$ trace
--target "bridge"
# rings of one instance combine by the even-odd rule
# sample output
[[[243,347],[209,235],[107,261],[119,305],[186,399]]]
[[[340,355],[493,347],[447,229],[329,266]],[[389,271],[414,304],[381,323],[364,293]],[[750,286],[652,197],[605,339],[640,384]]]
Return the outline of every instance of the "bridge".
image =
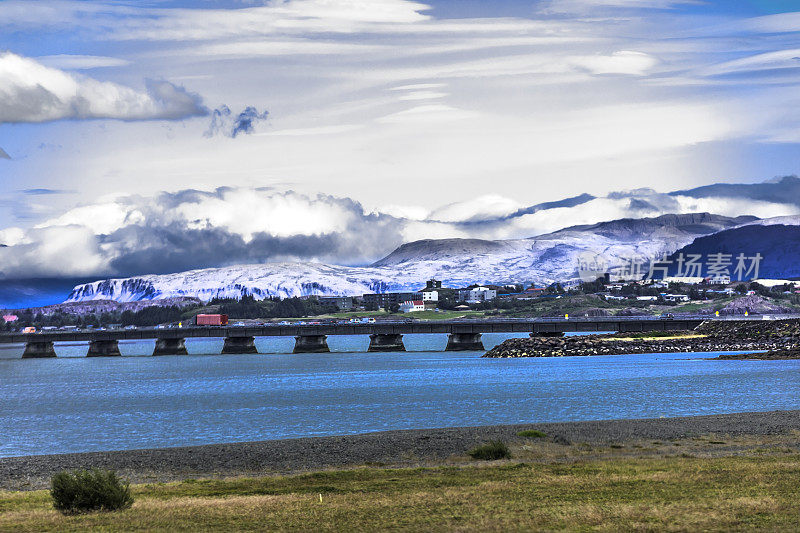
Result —
[[[54,342],[89,342],[88,357],[120,356],[118,341],[156,339],[153,355],[186,355],[185,338],[224,338],[223,354],[257,353],[255,338],[283,336],[296,338],[293,353],[319,353],[330,352],[326,338],[331,335],[370,335],[369,352],[405,351],[403,334],[448,334],[447,351],[485,350],[480,336],[485,333],[526,333],[532,336],[546,336],[559,335],[569,332],[638,332],[684,330],[694,329],[705,319],[699,317],[670,319],[643,317],[627,318],[621,317],[603,318],[540,319],[486,319],[427,321],[383,321],[372,323],[306,324],[267,324],[255,326],[194,326],[178,328],[139,328],[135,329],[46,331],[34,333],[0,333],[0,344],[25,343],[23,358],[41,358],[56,357]]]

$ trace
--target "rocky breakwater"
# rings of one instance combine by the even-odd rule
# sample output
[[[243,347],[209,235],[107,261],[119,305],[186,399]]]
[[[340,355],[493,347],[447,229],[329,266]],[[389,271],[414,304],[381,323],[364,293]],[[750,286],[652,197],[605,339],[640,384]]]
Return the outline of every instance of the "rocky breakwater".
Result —
[[[726,360],[793,360],[800,359],[800,349],[787,349],[771,350],[766,352],[756,353],[723,354],[713,359]]]
[[[661,333],[593,335],[556,338],[536,337],[507,340],[487,352],[483,357],[496,358],[523,357],[547,357],[613,355],[652,353],[741,351],[773,351],[796,349],[800,344],[800,319],[777,321],[706,321],[692,331]]]

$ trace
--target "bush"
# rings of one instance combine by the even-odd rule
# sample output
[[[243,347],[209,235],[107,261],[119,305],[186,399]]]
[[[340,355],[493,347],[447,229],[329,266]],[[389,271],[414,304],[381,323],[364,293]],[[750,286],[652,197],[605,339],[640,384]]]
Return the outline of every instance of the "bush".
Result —
[[[93,470],[78,470],[71,472],[59,472],[51,478],[51,494],[55,508],[65,514],[74,514],[95,511],[111,511],[129,508],[133,502],[128,481],[119,479],[114,471]]]
[[[541,431],[537,430],[524,430],[517,433],[517,435],[521,437],[534,438],[546,438],[547,434]]]
[[[470,451],[469,454],[473,459],[484,460],[491,460],[506,459],[511,457],[510,451],[505,443],[501,441],[492,441],[488,443],[477,447]]]

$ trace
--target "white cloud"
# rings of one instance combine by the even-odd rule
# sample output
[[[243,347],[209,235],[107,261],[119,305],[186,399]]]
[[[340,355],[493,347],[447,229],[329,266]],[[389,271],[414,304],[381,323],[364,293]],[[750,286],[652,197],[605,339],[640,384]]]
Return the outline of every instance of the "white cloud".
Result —
[[[141,211],[119,202],[110,201],[103,203],[93,204],[74,208],[59,216],[37,225],[36,228],[46,228],[54,226],[80,226],[88,228],[95,234],[109,234],[129,224],[139,224],[145,221],[144,216]]]
[[[431,212],[427,218],[432,221],[449,222],[470,222],[494,219],[507,216],[524,207],[516,201],[497,194],[486,194],[467,201],[450,204],[437,209]]]
[[[446,84],[442,83],[425,83],[421,84],[416,84],[404,85],[390,88],[390,90],[395,91],[414,91],[432,89],[436,89],[446,87]]]
[[[295,39],[293,40],[273,40],[243,41],[216,43],[197,46],[178,51],[177,53],[195,56],[218,56],[223,58],[238,57],[245,57],[250,58],[257,57],[312,54],[310,55],[355,54],[367,54],[386,49],[386,46],[306,39]]]
[[[378,118],[378,122],[385,123],[419,123],[442,122],[454,121],[474,118],[479,114],[469,111],[442,104],[425,104],[420,105]]]
[[[129,65],[131,62],[124,59],[104,56],[84,55],[56,54],[58,55],[40,56],[35,58],[35,60],[45,66],[58,69],[75,70],[82,70],[109,67],[120,67]]]
[[[309,128],[303,128],[276,130],[268,132],[256,133],[253,135],[258,136],[296,137],[326,135],[332,135],[350,132],[363,128],[363,125],[355,124],[342,124],[333,126],[324,126]]]
[[[569,58],[569,62],[573,65],[587,69],[592,73],[600,75],[605,74],[623,74],[643,76],[653,69],[658,63],[657,59],[645,53],[632,51],[619,51],[609,55],[579,56]]]
[[[399,97],[399,100],[404,101],[424,100],[439,99],[448,96],[448,93],[439,92],[431,91],[413,91],[405,94]]]
[[[100,247],[98,237],[86,226],[54,226],[49,228],[32,229],[27,231],[23,242],[12,246],[0,247],[0,275],[10,278],[27,277],[64,277],[94,275],[100,272],[108,272],[108,259]]]
[[[280,237],[323,235],[344,231],[351,221],[352,213],[346,206],[290,193],[277,194],[271,191],[257,191],[238,189],[225,189],[215,196],[199,196],[196,201],[182,203],[163,215],[173,220],[183,222],[191,229],[205,229],[220,228],[239,235],[247,242],[251,241],[255,233],[263,232],[273,236]]]
[[[751,18],[744,21],[739,21],[733,22],[730,26],[755,32],[768,33],[796,32],[800,30],[800,12],[788,12]]]
[[[750,215],[762,218],[766,218],[796,215],[800,213],[798,206],[790,203],[782,204],[773,202],[759,201],[744,198],[740,199],[732,198],[695,198],[680,196],[674,197],[680,204],[681,212],[707,212],[729,216]]]
[[[429,9],[428,5],[405,0],[275,0],[264,6],[235,9],[191,9],[149,10],[148,17],[132,18],[114,28],[110,35],[115,39],[160,41],[167,40],[179,41],[223,39],[237,37],[241,38],[278,33],[354,33],[367,30],[381,24],[398,25],[408,25],[428,20],[429,16],[421,13]]]
[[[551,0],[542,7],[543,12],[568,13],[580,13],[598,9],[599,8],[616,8],[639,9],[645,8],[654,9],[668,9],[683,4],[701,4],[703,0]]]
[[[764,53],[745,57],[717,64],[704,69],[700,69],[700,73],[704,75],[721,75],[742,72],[748,72],[771,69],[800,68],[800,48],[782,50]]]
[[[43,122],[65,119],[113,118],[126,120],[175,119],[206,113],[199,104],[199,98],[167,82],[149,82],[147,92],[139,92],[127,87],[69,73],[45,66],[32,59],[8,52],[0,54],[0,123]]]
[[[428,209],[421,206],[407,205],[395,205],[390,204],[381,206],[375,210],[375,212],[389,215],[397,218],[401,218],[416,221],[424,220],[429,217],[430,212]]]
[[[185,190],[148,197],[126,196],[74,208],[32,229],[12,227],[0,231],[0,267],[0,273],[7,278],[47,276],[111,276],[169,272],[224,265],[295,260],[364,265],[384,256],[402,243],[420,239],[451,238],[509,239],[539,236],[567,227],[625,218],[654,217],[670,213],[708,212],[731,216],[747,214],[764,217],[800,214],[800,199],[787,197],[787,204],[748,199],[745,191],[729,193],[730,197],[718,196],[695,198],[691,192],[676,196],[645,189],[613,193],[589,200],[572,207],[526,206],[513,199],[490,192],[465,202],[453,203],[431,211],[415,205],[388,205],[372,212],[350,199],[263,188],[222,188],[212,191]],[[769,185],[777,196],[797,186],[795,178]]]

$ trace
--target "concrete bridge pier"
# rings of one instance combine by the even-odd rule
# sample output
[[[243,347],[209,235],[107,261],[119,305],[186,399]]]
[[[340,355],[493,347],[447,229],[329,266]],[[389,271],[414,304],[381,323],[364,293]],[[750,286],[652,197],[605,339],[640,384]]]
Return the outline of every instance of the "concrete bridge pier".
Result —
[[[257,349],[255,345],[253,336],[230,336],[225,338],[225,339],[221,354],[254,354],[258,353]]]
[[[400,334],[372,334],[370,337],[370,343],[368,348],[368,352],[402,352],[406,351],[403,341],[403,336]]]
[[[296,342],[292,353],[326,353],[330,352],[327,342],[327,335],[303,335],[295,337]]]
[[[185,338],[158,338],[156,341],[155,348],[153,354],[154,356],[169,355],[188,355],[185,345]]]
[[[117,340],[91,340],[87,354],[87,357],[98,357],[117,356],[121,356]]]
[[[25,349],[21,358],[53,358],[57,357],[54,349],[54,345],[52,341],[40,340],[31,340],[26,343]]]
[[[481,351],[485,350],[480,333],[452,333],[448,335],[448,340],[445,351]]]

